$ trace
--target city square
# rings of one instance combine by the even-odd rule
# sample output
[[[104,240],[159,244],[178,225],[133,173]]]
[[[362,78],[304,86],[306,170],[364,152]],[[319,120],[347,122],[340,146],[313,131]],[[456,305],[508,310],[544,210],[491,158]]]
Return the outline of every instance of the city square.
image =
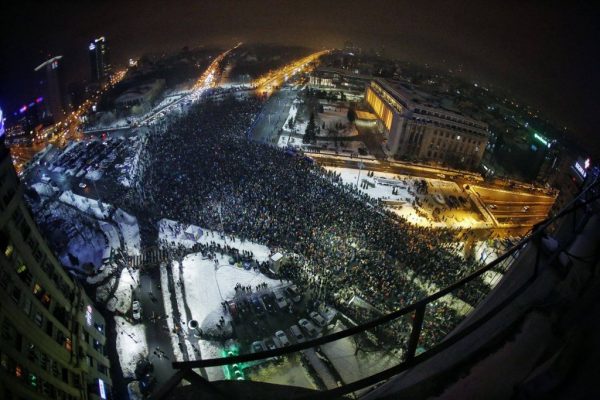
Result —
[[[491,392],[479,375],[489,359],[505,367],[495,356],[524,354],[512,349],[540,340],[535,366],[555,370],[543,362],[559,339],[541,334],[551,323],[538,321],[529,314],[548,308],[554,324],[568,302],[548,301],[550,295],[573,296],[573,292],[549,286],[579,265],[596,264],[595,239],[597,169],[591,153],[565,139],[565,130],[537,115],[538,111],[481,80],[389,55],[383,48],[366,49],[347,39],[343,45],[312,46],[233,39],[120,55],[118,64],[111,55],[118,42],[102,32],[85,45],[91,78],[65,85],[69,55],[51,54],[33,69],[39,82],[33,98],[0,118],[2,172],[2,303],[0,319],[6,344],[0,348],[2,398],[113,399],[221,398],[230,387],[230,398],[296,398],[450,398],[471,382],[471,395]],[[594,287],[594,272],[575,272],[572,286]],[[532,377],[517,369],[507,374],[517,392]]]

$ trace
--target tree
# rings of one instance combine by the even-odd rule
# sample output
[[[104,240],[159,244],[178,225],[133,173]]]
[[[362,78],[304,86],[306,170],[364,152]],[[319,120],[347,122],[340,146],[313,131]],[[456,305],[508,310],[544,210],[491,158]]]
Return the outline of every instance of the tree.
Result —
[[[356,113],[355,111],[351,106],[348,110],[347,115],[348,120],[352,123],[356,120]]]
[[[309,121],[307,125],[303,139],[303,143],[314,143],[316,139],[316,126],[314,118],[314,113],[312,113],[311,112]]]

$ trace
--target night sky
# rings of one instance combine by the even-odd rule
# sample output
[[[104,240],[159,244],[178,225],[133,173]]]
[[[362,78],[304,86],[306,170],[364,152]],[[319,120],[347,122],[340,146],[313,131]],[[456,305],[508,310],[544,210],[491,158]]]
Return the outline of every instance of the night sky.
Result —
[[[372,0],[368,1],[299,0],[139,1],[81,1],[19,1],[2,8],[2,60],[0,64],[0,106],[8,111],[31,99],[32,71],[49,54],[63,54],[69,81],[86,78],[89,70],[86,46],[92,38],[105,35],[110,46],[113,62],[122,63],[145,52],[175,49],[213,43],[228,45],[239,40],[299,44],[317,48],[342,46],[345,40],[350,40],[366,48],[384,45],[387,54],[406,60],[450,68],[462,67],[466,77],[507,89],[529,104],[542,110],[542,114],[562,125],[567,125],[584,145],[591,141],[600,148],[599,117],[600,63],[600,15],[592,2],[520,1],[429,1]]]

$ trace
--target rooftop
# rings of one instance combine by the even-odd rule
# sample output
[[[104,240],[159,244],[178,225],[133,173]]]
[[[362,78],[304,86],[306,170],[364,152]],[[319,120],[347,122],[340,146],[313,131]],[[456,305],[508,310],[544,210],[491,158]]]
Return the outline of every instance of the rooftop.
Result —
[[[435,92],[431,90],[426,90],[405,80],[376,79],[375,81],[388,92],[398,101],[405,106],[413,111],[427,109],[444,112],[446,114],[451,113],[473,122],[480,123],[477,116],[467,110],[459,108],[455,103],[455,99],[451,94],[440,92]]]

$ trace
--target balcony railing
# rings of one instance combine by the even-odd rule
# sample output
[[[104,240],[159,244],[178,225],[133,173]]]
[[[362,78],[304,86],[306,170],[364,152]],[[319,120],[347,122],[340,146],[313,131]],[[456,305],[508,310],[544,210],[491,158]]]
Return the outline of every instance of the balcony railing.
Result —
[[[590,173],[584,190],[558,214],[545,220],[534,226],[524,238],[498,258],[451,285],[406,307],[352,327],[301,343],[297,343],[286,347],[249,354],[243,354],[226,357],[188,361],[172,362],[173,368],[179,370],[170,380],[155,390],[150,399],[164,399],[184,379],[195,385],[198,390],[227,398],[227,394],[218,389],[204,377],[196,373],[194,369],[211,368],[243,363],[251,363],[284,356],[290,356],[303,351],[321,348],[325,345],[347,338],[353,337],[356,343],[370,334],[375,337],[386,329],[400,329],[404,325],[409,325],[410,329],[406,333],[407,341],[403,343],[396,343],[397,349],[385,349],[388,354],[401,354],[401,362],[344,385],[317,391],[313,394],[300,398],[336,398],[370,387],[404,371],[432,357],[448,348],[479,328],[502,310],[518,296],[524,292],[537,278],[543,249],[542,241],[548,234],[549,229],[554,229],[560,221],[562,229],[566,227],[567,235],[548,257],[547,263],[552,263],[573,239],[585,223],[593,210],[592,204],[600,198],[598,171]],[[504,292],[502,301],[495,304],[485,312],[459,326],[456,324],[445,332],[432,332],[439,327],[430,322],[444,316],[436,315],[437,305],[450,301],[454,294],[465,289],[488,271],[497,270],[508,272],[513,260],[522,254],[534,258],[533,265],[528,276],[508,294]],[[461,318],[463,322],[471,311],[475,309],[476,305]],[[487,292],[479,300],[485,297]]]

